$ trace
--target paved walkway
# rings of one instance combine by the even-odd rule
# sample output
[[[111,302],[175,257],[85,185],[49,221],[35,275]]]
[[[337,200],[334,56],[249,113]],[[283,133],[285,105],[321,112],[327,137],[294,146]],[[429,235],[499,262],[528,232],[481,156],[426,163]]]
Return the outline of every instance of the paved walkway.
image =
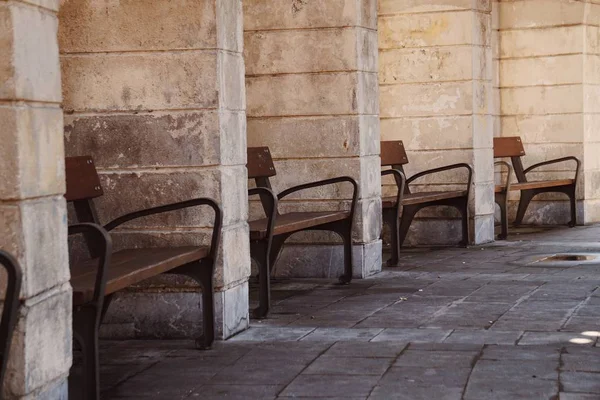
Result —
[[[194,351],[190,341],[151,341],[103,342],[101,359],[103,392],[106,399],[268,399],[283,398],[406,399],[415,400],[546,399],[577,400],[600,399],[600,260],[559,261],[539,260],[557,253],[600,255],[600,226],[571,229],[556,229],[513,236],[513,241],[463,249],[414,249],[403,252],[401,268],[388,269],[376,276],[341,288],[328,280],[304,280],[282,281],[273,285],[275,300],[271,319],[253,322],[249,330],[207,352]]]

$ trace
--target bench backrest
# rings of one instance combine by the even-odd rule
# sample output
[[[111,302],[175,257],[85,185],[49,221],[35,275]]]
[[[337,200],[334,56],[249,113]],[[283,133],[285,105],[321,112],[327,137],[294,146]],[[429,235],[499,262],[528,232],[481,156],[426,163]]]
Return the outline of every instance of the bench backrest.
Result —
[[[102,196],[103,192],[100,182],[93,160],[91,156],[81,156],[79,157],[67,157],[65,160],[67,189],[65,197],[68,202],[83,200],[88,200]]]
[[[93,223],[102,225],[98,218],[93,199],[102,196],[103,192],[98,174],[96,170],[94,162],[91,156],[80,156],[76,157],[67,157],[65,160],[67,189],[65,196],[67,202],[73,203],[74,209],[78,223]],[[89,251],[92,257],[98,257],[102,252],[101,246],[99,246],[92,236],[88,234],[83,234]]]
[[[403,173],[405,173],[403,166],[404,165],[409,163],[405,148],[402,141],[381,141],[381,166],[390,166],[394,169],[400,170]],[[406,183],[404,189],[405,193],[410,193],[410,189]],[[398,185],[402,184],[395,177],[396,184]]]
[[[253,147],[247,149],[247,162],[248,178],[253,179],[268,178],[276,175],[276,172],[270,151],[268,147]]]
[[[494,138],[494,158],[510,157],[514,172],[518,182],[527,182],[527,179],[521,157],[525,155],[525,152],[521,138],[516,136],[514,137],[500,137]]]
[[[525,151],[520,137],[498,137],[494,139],[494,158],[509,157],[520,157],[525,155]]]
[[[402,141],[381,141],[381,166],[401,166],[407,164],[409,161]]]
[[[16,324],[19,301],[20,290],[22,279],[22,272],[16,260],[6,252],[0,251],[0,266],[3,266],[6,271],[7,280],[6,285],[5,296],[3,300],[2,316],[0,322],[0,393],[2,393],[2,388],[4,380],[11,342],[12,335]]]
[[[270,151],[268,147],[252,147],[247,149],[247,161],[248,179],[254,179],[257,187],[264,187],[272,190],[272,187],[269,178],[275,176],[276,172]],[[268,210],[270,206],[271,200],[264,198],[261,193],[260,198],[264,210]]]

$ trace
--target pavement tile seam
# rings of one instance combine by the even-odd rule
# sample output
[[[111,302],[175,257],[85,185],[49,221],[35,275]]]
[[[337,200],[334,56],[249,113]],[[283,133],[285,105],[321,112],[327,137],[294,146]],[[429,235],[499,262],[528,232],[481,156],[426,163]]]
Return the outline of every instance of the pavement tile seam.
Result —
[[[314,360],[315,360],[322,356],[333,347],[335,343],[333,343],[329,346],[328,346],[324,349],[310,362],[287,384],[283,386],[281,390],[277,392],[277,397],[280,397],[282,393],[284,393],[287,388],[291,385],[298,376],[302,375],[302,373],[308,369]]]
[[[473,359],[471,363],[471,369],[463,387],[461,395],[461,398],[464,398],[467,392],[469,383],[475,367],[481,358],[482,358],[485,347],[486,346],[482,346],[482,347],[477,354]]]

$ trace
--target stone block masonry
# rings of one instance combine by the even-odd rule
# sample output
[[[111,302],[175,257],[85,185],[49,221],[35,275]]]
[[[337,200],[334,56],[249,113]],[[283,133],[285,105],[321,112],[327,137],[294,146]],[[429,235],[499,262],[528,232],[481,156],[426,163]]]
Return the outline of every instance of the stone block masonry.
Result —
[[[598,101],[600,74],[597,66],[599,58],[598,42],[600,5],[589,2],[577,2],[562,0],[529,0],[516,2],[498,2],[499,40],[498,62],[499,66],[501,106],[501,136],[521,136],[524,141],[528,164],[569,155],[577,156],[583,163],[579,184],[578,205],[579,221],[586,223],[597,222],[600,218],[598,180],[600,163],[598,153],[600,138],[598,113],[600,109]],[[550,195],[536,197],[530,206],[525,222],[554,224],[569,222],[567,197]],[[573,163],[563,163],[548,167],[533,175],[533,179],[550,179],[572,177]],[[513,197],[512,208],[516,209],[517,197]],[[565,201],[557,203],[557,198]]]
[[[32,1],[0,1],[0,117],[0,223],[0,248],[9,252],[17,258],[23,270],[23,282],[20,295],[21,301],[16,329],[13,337],[5,384],[0,397],[7,399],[66,399],[67,393],[66,379],[71,365],[71,290],[69,284],[65,201],[62,196],[65,190],[64,176],[63,115],[61,108],[61,81],[56,34],[58,26],[58,1],[33,2]],[[6,275],[0,272],[0,298],[4,297]]]
[[[381,134],[383,140],[403,140],[410,159],[407,169],[409,175],[427,169],[459,162],[470,163],[474,169],[473,197],[471,201],[472,239],[475,244],[493,241],[493,185],[492,150],[494,103],[492,94],[491,1],[407,1],[381,0],[378,8],[379,70]],[[420,213],[407,239],[408,244],[454,243],[458,241],[460,224],[454,212],[440,213],[441,209]],[[456,187],[459,182],[466,182],[466,176],[453,173],[440,175],[438,179],[423,179],[415,183],[417,190],[435,190],[439,188]],[[391,181],[385,181],[384,193],[393,190]]]
[[[248,146],[270,146],[278,174],[273,180],[275,190],[279,191],[296,184],[343,175],[350,175],[359,182],[359,201],[355,223],[355,277],[365,277],[381,270],[381,212],[379,162],[379,126],[378,113],[376,0],[293,1],[263,0],[244,1],[244,28],[247,100],[248,104]],[[274,273],[281,276],[337,277],[342,273],[342,247],[336,237],[303,234],[290,238],[291,245],[284,249]],[[282,210],[315,210],[347,206],[350,194],[342,185],[308,193],[298,202],[297,198],[280,205]]]
[[[61,7],[59,36],[65,112],[65,142],[67,155],[92,154],[99,170],[106,195],[99,201],[99,218],[104,222],[132,210],[198,197],[213,197],[221,203],[224,211],[222,246],[215,276],[218,336],[225,339],[248,326],[248,279],[250,268],[247,226],[246,131],[244,69],[242,50],[242,0],[212,0],[168,2],[103,2],[66,0]],[[106,331],[129,337],[179,337],[195,335],[200,326],[197,288],[183,279],[161,278],[118,296],[106,317]],[[115,246],[140,246],[206,244],[212,230],[212,211],[199,208],[137,221],[114,233]]]

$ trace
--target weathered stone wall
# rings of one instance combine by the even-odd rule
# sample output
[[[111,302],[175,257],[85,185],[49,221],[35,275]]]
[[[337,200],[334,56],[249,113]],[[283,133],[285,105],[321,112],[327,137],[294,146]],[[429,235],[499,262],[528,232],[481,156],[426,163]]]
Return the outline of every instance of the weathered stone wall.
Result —
[[[379,0],[379,73],[382,140],[403,140],[408,153],[410,163],[406,166],[407,176],[428,169],[460,162],[470,163],[474,169],[474,179],[471,214],[473,221],[472,242],[481,243],[493,240],[493,187],[492,150],[494,103],[492,94],[491,1],[456,0],[452,1],[433,1]],[[460,223],[454,210],[446,208],[423,210],[406,240],[410,243],[454,243],[460,239]],[[415,190],[429,191],[457,187],[458,182],[466,182],[466,173],[454,172],[416,181]],[[387,181],[383,192],[391,190],[391,181]]]
[[[355,277],[367,276],[381,269],[381,243],[379,239],[381,226],[377,68],[376,0],[339,0],[317,1],[295,0],[244,0],[244,12],[246,79],[248,102],[248,146],[270,146],[278,174],[272,181],[277,192],[296,184],[343,175],[350,175],[359,181],[360,198],[354,232],[355,248]],[[325,235],[297,235],[289,240],[297,244],[285,247],[276,269],[276,274],[286,276],[339,276],[343,271],[342,249],[336,237]],[[280,205],[281,211],[335,209],[347,205],[351,195],[347,187],[340,185],[307,192],[298,200],[285,201]]]
[[[7,399],[30,399],[37,398],[60,399],[67,398],[66,379],[71,363],[71,297],[66,244],[67,238],[64,190],[63,114],[61,108],[60,72],[56,37],[58,1],[0,1],[0,248],[9,252],[17,258],[23,270],[23,280],[18,321],[13,338],[6,379],[1,397]],[[4,271],[0,267],[0,298],[4,298],[6,279]]]
[[[578,211],[580,222],[594,222],[600,219],[598,207],[599,187],[598,183],[600,127],[598,117],[599,106],[600,73],[598,69],[599,51],[598,44],[600,16],[600,5],[589,2],[562,0],[528,0],[515,2],[502,1],[498,4],[500,45],[499,54],[501,106],[501,136],[522,136],[527,154],[526,166],[549,159],[571,155],[579,157],[583,162],[578,196],[579,200]],[[557,195],[537,196],[530,206],[524,222],[533,223],[565,223],[569,221],[567,196]],[[573,163],[564,163],[547,167],[530,176],[534,179],[572,178]],[[518,197],[515,193],[511,206],[514,215]]]
[[[67,155],[92,154],[100,172],[105,194],[98,202],[100,219],[104,222],[124,213],[151,206],[198,197],[212,197],[220,201],[224,210],[223,242],[216,274],[218,331],[221,337],[227,337],[247,327],[249,259],[247,228],[247,201],[244,68],[242,53],[242,15],[241,0],[187,0],[175,2],[106,2],[66,0],[61,9],[59,31],[65,114],[65,141]],[[105,328],[117,336],[189,336],[199,329],[200,320],[196,287],[181,279],[161,278],[118,297],[111,306]],[[133,222],[112,235],[117,247],[193,244],[208,243],[213,215],[209,208],[198,208]]]

